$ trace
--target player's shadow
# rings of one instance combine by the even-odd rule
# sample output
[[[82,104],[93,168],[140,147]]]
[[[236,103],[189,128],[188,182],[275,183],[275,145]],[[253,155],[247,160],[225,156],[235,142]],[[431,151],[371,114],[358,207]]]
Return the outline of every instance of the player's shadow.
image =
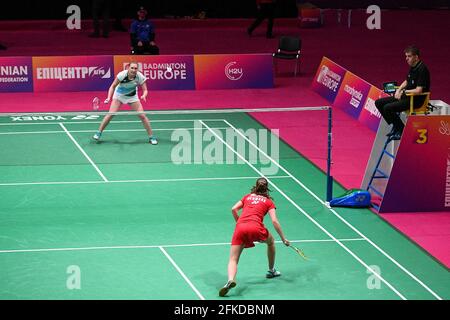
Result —
[[[317,265],[314,265],[310,266],[304,266],[293,272],[293,270],[289,271],[289,277],[291,280],[291,282],[298,282],[299,280],[303,282],[315,282],[319,280],[320,280],[320,275],[319,277],[321,267]]]

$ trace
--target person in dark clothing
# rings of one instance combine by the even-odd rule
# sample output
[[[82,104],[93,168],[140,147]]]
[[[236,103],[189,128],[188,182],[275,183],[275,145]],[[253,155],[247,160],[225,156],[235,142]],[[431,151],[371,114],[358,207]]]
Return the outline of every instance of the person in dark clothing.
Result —
[[[268,38],[273,38],[272,30],[273,28],[275,12],[275,0],[256,0],[257,9],[257,15],[256,19],[250,26],[247,30],[248,35],[251,36],[253,31],[262,23],[264,19],[268,18],[268,23],[267,27],[266,36]]]
[[[109,35],[109,20],[110,16],[111,4],[110,0],[93,0],[92,5],[92,12],[94,32],[88,36],[91,37],[96,38],[100,37],[100,20],[99,22],[100,16],[103,20],[102,27],[102,36],[107,39]]]
[[[155,29],[153,24],[147,17],[147,11],[144,7],[140,7],[137,13],[138,19],[133,20],[130,29],[131,45],[133,54],[144,54],[159,55],[159,49],[155,42]]]
[[[117,31],[123,32],[127,32],[129,30],[122,25],[123,9],[124,11],[123,4],[123,0],[114,0],[113,13],[114,18],[113,29]]]
[[[419,49],[415,46],[408,46],[404,51],[406,61],[410,67],[407,78],[397,89],[394,96],[382,98],[375,101],[376,107],[388,124],[393,124],[392,129],[387,136],[394,140],[400,140],[404,128],[404,124],[400,118],[399,113],[410,109],[410,97],[406,96],[406,93],[411,94],[417,94],[431,91],[430,90],[430,73],[427,67],[420,59],[420,54]],[[413,108],[417,108],[422,106],[425,100],[425,96],[415,96]]]

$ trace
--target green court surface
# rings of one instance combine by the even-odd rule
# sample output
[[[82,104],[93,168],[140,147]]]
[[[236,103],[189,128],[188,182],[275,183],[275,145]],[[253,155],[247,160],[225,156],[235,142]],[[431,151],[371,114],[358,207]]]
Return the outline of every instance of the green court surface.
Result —
[[[269,159],[246,140],[244,147],[228,137],[238,128],[252,132],[264,128],[249,115],[243,113],[159,115],[150,117],[160,144],[151,146],[137,117],[117,116],[104,133],[100,144],[90,139],[102,118],[87,115],[38,118],[0,117],[0,299],[185,299],[189,300],[212,299],[262,300],[287,299],[450,299],[450,277],[446,268],[368,209],[328,208],[325,203],[326,175],[283,142],[279,141],[279,154],[269,138],[267,154],[274,159]],[[227,279],[227,264],[234,223],[230,209],[251,187],[262,173],[269,178],[279,220],[287,237],[303,250],[310,260],[305,261],[281,243],[277,243],[276,267],[283,273],[281,277],[266,280],[267,263],[266,248],[262,243],[244,251],[239,264],[236,286],[226,298],[218,298],[218,291]],[[278,240],[270,220],[266,216],[265,224]],[[346,192],[337,184],[333,186],[335,195]],[[176,163],[182,159],[187,163]]]

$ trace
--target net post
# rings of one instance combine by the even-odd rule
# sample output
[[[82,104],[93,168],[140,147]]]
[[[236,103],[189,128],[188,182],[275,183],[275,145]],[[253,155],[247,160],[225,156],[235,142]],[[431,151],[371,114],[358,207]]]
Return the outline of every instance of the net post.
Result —
[[[331,162],[332,136],[332,110],[331,105],[328,109],[328,136],[327,157],[327,171],[326,175],[327,179],[326,186],[327,191],[326,192],[326,202],[330,202],[332,198],[333,179],[331,175]]]

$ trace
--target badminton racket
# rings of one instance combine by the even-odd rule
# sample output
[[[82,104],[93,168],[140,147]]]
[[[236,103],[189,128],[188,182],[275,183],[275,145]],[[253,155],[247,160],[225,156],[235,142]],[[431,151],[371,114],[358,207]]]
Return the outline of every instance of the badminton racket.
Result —
[[[302,250],[299,248],[290,244],[289,247],[293,249],[297,254],[305,260],[309,260],[308,259]]]
[[[100,99],[98,97],[94,97],[94,99],[92,101],[92,107],[94,111],[97,111],[99,108],[100,103]]]
[[[99,109],[100,105],[100,99],[98,97],[94,97],[94,99],[92,101],[92,108],[95,112],[96,111]],[[107,104],[111,101],[109,99],[105,99],[104,102],[106,104]]]

